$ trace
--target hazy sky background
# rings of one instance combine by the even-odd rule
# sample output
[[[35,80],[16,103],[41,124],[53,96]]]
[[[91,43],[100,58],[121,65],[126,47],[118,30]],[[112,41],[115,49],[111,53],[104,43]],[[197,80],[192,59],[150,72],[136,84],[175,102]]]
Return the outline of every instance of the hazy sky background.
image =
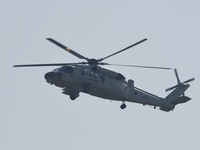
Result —
[[[200,72],[199,68],[200,18],[200,0],[170,0],[166,1],[154,0],[108,0],[74,0],[38,0],[34,1],[20,0],[0,0],[0,46],[1,84],[0,113],[0,150],[7,150],[53,150],[57,149],[62,150],[94,149],[99,150],[106,149],[123,150],[142,149],[155,150],[160,149],[164,150],[191,149],[196,150],[200,149],[200,124],[199,117],[200,113],[199,84],[199,78]],[[120,109],[121,102],[113,102],[84,94],[74,101],[70,100],[68,96],[61,94],[61,89],[47,84],[44,78],[45,73],[54,69],[56,67],[26,68],[12,68],[13,64],[41,63],[79,62],[80,60],[44,39],[49,37],[55,39],[75,50],[81,54],[90,58],[101,58],[132,44],[144,38],[149,38],[146,42],[125,52],[110,58],[105,62],[113,63],[143,65],[161,66],[177,68],[182,81],[193,77],[197,78],[185,94],[193,99],[189,102],[178,106],[173,112],[166,113],[152,107],[128,102],[125,110]],[[128,79],[133,79],[138,87],[163,97],[167,95],[164,90],[176,84],[176,79],[173,71],[130,68],[115,67],[108,67],[121,73]]]

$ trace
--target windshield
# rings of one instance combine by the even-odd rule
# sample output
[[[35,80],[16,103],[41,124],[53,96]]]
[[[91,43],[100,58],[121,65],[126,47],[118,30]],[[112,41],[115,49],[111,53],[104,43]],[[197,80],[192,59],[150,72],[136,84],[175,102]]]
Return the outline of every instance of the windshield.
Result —
[[[66,67],[59,67],[61,68],[57,68],[53,71],[59,72],[63,72],[64,71]]]

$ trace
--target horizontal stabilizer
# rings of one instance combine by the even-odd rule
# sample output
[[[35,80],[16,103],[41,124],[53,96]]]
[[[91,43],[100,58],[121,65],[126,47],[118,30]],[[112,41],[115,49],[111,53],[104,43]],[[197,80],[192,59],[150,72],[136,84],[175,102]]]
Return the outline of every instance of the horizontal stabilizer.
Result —
[[[187,101],[191,100],[191,98],[186,96],[182,96],[172,102],[176,105],[182,103],[189,102]]]

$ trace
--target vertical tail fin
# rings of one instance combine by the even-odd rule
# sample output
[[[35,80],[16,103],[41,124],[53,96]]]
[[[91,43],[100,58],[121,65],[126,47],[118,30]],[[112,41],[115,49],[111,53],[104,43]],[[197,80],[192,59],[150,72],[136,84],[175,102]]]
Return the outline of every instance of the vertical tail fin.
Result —
[[[163,101],[163,103],[160,109],[164,111],[169,111],[174,109],[176,104],[184,103],[190,100],[192,99],[190,98],[186,96],[185,96],[184,92],[188,89],[190,85],[186,83],[196,80],[194,79],[196,78],[192,78],[187,80],[183,82],[180,81],[177,70],[175,68],[174,71],[177,81],[177,85],[174,86],[167,89],[165,90],[168,91],[173,90]]]
[[[175,89],[168,95],[166,97],[163,102],[163,104],[160,109],[160,110],[167,111],[173,110],[175,107],[175,105],[182,103],[184,103],[190,100],[191,98],[188,97],[184,95],[184,92],[188,89],[190,85],[188,84],[179,83]]]
[[[177,99],[182,95],[184,95],[184,92],[188,89],[190,85],[188,84],[179,83],[176,89],[174,90],[168,95],[167,96],[165,99],[167,100],[165,101],[173,101]]]

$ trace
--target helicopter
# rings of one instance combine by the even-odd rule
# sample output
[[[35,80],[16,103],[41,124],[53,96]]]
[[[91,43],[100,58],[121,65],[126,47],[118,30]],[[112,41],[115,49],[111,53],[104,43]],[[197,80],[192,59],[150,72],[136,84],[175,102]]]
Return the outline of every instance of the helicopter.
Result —
[[[176,85],[165,90],[167,91],[174,90],[163,98],[139,88],[134,85],[134,80],[130,79],[128,80],[120,73],[111,70],[100,66],[111,66],[134,67],[142,68],[161,69],[167,69],[169,70],[173,68],[163,67],[143,66],[131,65],[115,64],[111,64],[103,62],[106,59],[120,53],[133,47],[147,40],[146,38],[125,48],[107,56],[99,59],[92,58],[88,58],[80,54],[66,46],[51,38],[47,38],[47,40],[68,52],[76,57],[86,61],[75,63],[64,63],[42,64],[35,64],[15,65],[12,67],[30,67],[53,66],[60,66],[52,71],[48,72],[43,76],[48,84],[54,85],[62,89],[62,93],[69,96],[72,101],[79,97],[81,92],[84,93],[101,98],[109,100],[120,101],[123,103],[120,106],[121,109],[125,109],[127,107],[126,102],[130,102],[153,106],[154,108],[159,107],[163,111],[168,112],[174,110],[175,106],[182,103],[188,102],[192,98],[185,96],[184,92],[188,89],[190,85],[188,83],[194,80],[196,78],[192,78],[182,82],[180,80],[176,69],[174,69],[175,74],[177,81]]]

